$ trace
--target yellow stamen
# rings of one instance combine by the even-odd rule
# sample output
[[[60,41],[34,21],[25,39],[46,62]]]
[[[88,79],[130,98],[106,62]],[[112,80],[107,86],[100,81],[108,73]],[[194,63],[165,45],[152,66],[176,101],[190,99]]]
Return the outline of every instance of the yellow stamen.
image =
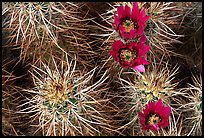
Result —
[[[123,26],[125,30],[125,32],[130,32],[133,28],[134,30],[134,22],[133,22],[130,20],[125,20],[127,21],[123,22]]]
[[[156,114],[152,114],[148,119],[147,124],[151,126],[155,124],[157,124],[161,122],[161,118]]]
[[[127,50],[121,50],[120,56],[121,60],[126,61],[131,63],[134,59],[136,57],[135,53],[131,51],[126,49]]]

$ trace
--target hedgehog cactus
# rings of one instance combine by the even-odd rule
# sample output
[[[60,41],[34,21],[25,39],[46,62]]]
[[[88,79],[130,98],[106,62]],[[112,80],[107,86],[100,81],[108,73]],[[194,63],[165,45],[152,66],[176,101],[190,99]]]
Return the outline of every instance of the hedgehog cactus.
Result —
[[[79,15],[77,11],[79,7],[73,3],[65,2],[12,2],[10,3],[5,3],[7,6],[3,9],[3,13],[6,17],[3,23],[3,29],[10,33],[9,39],[7,45],[12,47],[17,45],[17,48],[21,50],[20,57],[24,61],[30,57],[34,64],[40,58],[47,58],[46,51],[52,51],[52,54],[62,55],[62,52],[66,52],[70,55],[69,51],[77,51],[75,45],[82,42],[80,42],[83,36],[82,32],[86,30],[82,22],[83,22]],[[65,41],[65,44],[62,42]]]
[[[13,61],[11,60],[6,60],[2,61],[2,133],[4,136],[19,135],[23,135],[22,130],[24,128],[23,126],[19,127],[18,125],[21,121],[20,118],[23,117],[15,113],[18,110],[17,107],[20,103],[20,99],[22,99],[20,91],[23,89],[17,86],[16,86],[18,78],[19,79],[23,77],[21,76],[16,76],[16,75],[12,69],[10,71],[10,68],[13,64],[12,65]]]
[[[202,134],[202,80],[201,75],[193,75],[192,78],[193,82],[192,84],[188,83],[188,86],[185,88],[181,88],[180,98],[178,98],[176,104],[177,102],[178,108],[177,106],[176,111],[180,113],[184,116],[185,116],[184,122],[189,125],[188,126],[187,128],[185,125],[186,130],[190,130],[189,131],[185,131],[186,135],[197,135],[201,136]]]
[[[200,66],[198,71],[199,77],[192,75],[191,82],[179,83],[184,79],[180,75],[189,75],[185,73],[177,74],[179,69],[185,66],[189,69],[201,65],[200,50],[202,46],[200,39],[202,26],[200,22],[202,18],[201,10],[203,5],[198,2],[177,3],[173,2],[120,2],[91,4],[87,3],[55,2],[4,2],[2,8],[3,21],[2,19],[3,34],[8,32],[8,37],[3,37],[7,42],[2,44],[4,55],[1,60],[9,58],[2,67],[2,135],[32,135],[55,136],[78,136],[131,135],[135,136],[140,135],[160,136],[181,135],[202,135],[202,78]],[[185,58],[187,65],[174,59],[182,59],[187,56],[192,58]],[[23,66],[16,67],[22,62],[28,69]],[[173,63],[179,63],[179,67]]]
[[[160,72],[162,74],[157,74],[158,72],[151,72],[150,74],[138,75],[138,78],[136,78],[134,87],[138,89],[138,93],[140,93],[143,100],[143,97],[145,102],[154,100],[163,99],[163,101],[167,102],[172,93],[171,93],[174,87],[173,86],[165,77],[161,77],[160,75],[166,75],[162,72]]]
[[[122,79],[120,80],[127,82],[130,86],[132,89],[132,96],[134,97],[138,97],[142,103],[142,104],[146,104],[149,101],[156,101],[160,99],[161,98],[165,103],[169,103],[170,98],[175,91],[177,86],[178,82],[174,83],[173,81],[174,77],[177,72],[178,68],[174,67],[171,72],[168,66],[167,68],[168,63],[164,63],[166,64],[165,67],[162,67],[162,65],[159,65],[152,63],[152,71],[150,71],[150,67],[149,66],[148,71],[143,74],[139,73],[140,72],[135,72],[134,82],[132,82]]]
[[[38,117],[38,126],[39,128],[35,131],[41,130],[43,135],[56,135],[60,136],[71,135],[101,135],[99,130],[100,126],[105,126],[105,119],[100,112],[100,108],[102,107],[101,103],[106,101],[109,99],[100,99],[100,91],[94,89],[101,85],[107,78],[105,73],[98,81],[91,85],[91,80],[93,76],[96,69],[95,68],[87,73],[81,72],[77,69],[76,65],[76,61],[68,62],[68,57],[66,54],[66,62],[62,60],[59,69],[54,58],[51,58],[55,68],[49,67],[44,63],[42,63],[44,68],[45,69],[41,69],[35,66],[34,65],[33,79],[36,87],[32,90],[25,90],[26,92],[33,93],[33,97],[23,104],[18,106],[22,108],[18,113],[30,113],[35,112],[34,118]],[[28,107],[23,108],[26,104]]]
[[[189,95],[190,100],[193,104],[192,105],[195,103],[196,106],[194,106],[194,113],[192,118],[193,118],[192,122],[195,127],[196,128],[192,128],[193,132],[193,135],[197,135],[201,136],[202,134],[202,79],[201,75],[197,76],[194,76],[192,77],[193,81],[193,85],[190,85],[189,83],[190,90],[191,88],[190,93],[193,95]],[[188,105],[187,103],[187,107],[188,109]]]
[[[121,84],[125,90],[126,106],[122,111],[128,113],[125,115],[127,115],[126,119],[128,122],[127,124],[119,128],[119,129],[126,128],[126,132],[130,131],[127,135],[144,135],[144,132],[141,131],[141,125],[139,122],[140,119],[141,122],[141,117],[139,120],[139,118],[138,113],[142,111],[143,107],[144,108],[146,113],[146,108],[151,109],[148,105],[150,103],[155,103],[159,101],[160,99],[160,103],[162,100],[163,105],[170,107],[174,112],[174,110],[171,106],[171,97],[178,94],[177,86],[179,82],[175,82],[174,78],[177,73],[178,69],[178,67],[171,68],[171,71],[168,62],[163,64],[162,60],[159,64],[155,62],[156,63],[152,63],[147,67],[147,71],[145,73],[141,73],[137,71],[133,72],[135,73],[130,72],[126,72],[126,74],[133,74],[128,78],[123,79],[123,75],[120,76]],[[149,130],[145,135],[148,135]],[[168,112],[169,116],[170,112]]]

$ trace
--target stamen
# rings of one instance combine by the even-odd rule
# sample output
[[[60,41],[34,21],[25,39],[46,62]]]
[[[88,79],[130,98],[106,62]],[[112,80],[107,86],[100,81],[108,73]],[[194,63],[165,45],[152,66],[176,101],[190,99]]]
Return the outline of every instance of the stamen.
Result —
[[[149,115],[148,115],[146,119],[147,119],[146,124],[150,125],[151,126],[152,126],[161,122],[162,119],[161,118],[158,114],[152,113]]]
[[[120,58],[122,61],[126,61],[131,63],[134,59],[136,56],[137,55],[133,52],[127,49],[122,49],[124,50],[121,50],[120,54]]]
[[[133,22],[130,20],[126,20],[123,22],[123,26],[126,32],[130,32],[133,28],[134,30],[134,22]]]

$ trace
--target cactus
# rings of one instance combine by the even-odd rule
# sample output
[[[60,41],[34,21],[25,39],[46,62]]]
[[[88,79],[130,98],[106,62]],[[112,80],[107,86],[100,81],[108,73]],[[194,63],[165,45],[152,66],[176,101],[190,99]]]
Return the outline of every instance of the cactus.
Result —
[[[121,80],[129,84],[132,89],[132,96],[136,98],[137,97],[138,98],[139,97],[142,104],[146,104],[148,101],[157,100],[161,98],[165,103],[169,103],[169,100],[172,95],[174,92],[179,82],[173,82],[173,78],[174,79],[176,74],[177,74],[178,67],[174,67],[174,68],[170,70],[170,69],[168,66],[168,62],[167,62],[162,65],[161,63],[157,64],[158,63],[152,63],[151,66],[153,67],[148,67],[148,71],[147,72],[143,74],[136,72],[134,73],[135,75],[133,82],[130,81],[132,80],[125,80],[121,78]]]
[[[123,114],[125,111],[127,118],[126,116],[127,123],[119,128],[117,129],[127,129],[127,134],[130,135],[144,135],[142,131],[140,131],[141,129],[138,116],[138,112],[142,110],[149,101],[157,101],[162,98],[163,103],[169,106],[173,109],[174,109],[171,105],[172,98],[171,97],[178,94],[177,85],[179,84],[179,80],[178,82],[174,80],[176,75],[179,68],[175,66],[174,68],[171,68],[168,63],[169,62],[164,63],[163,64],[162,59],[160,63],[153,62],[155,63],[151,63],[151,66],[148,66],[147,71],[143,74],[136,71],[134,73],[130,72],[122,73],[125,74],[132,74],[131,76],[125,79],[124,78],[122,74],[120,77],[120,82],[123,87],[126,99],[124,102],[127,105],[122,109]],[[146,135],[150,135],[151,134],[145,133]]]
[[[13,113],[13,109],[15,109],[14,99],[13,96],[15,93],[13,86],[12,86],[15,81],[15,76],[11,73],[10,73],[4,69],[4,66],[2,69],[2,134],[5,135],[10,135],[15,134],[13,130],[12,132],[12,127],[14,128],[11,120],[13,119],[12,117]]]
[[[22,108],[18,113],[30,113],[34,112],[31,118],[33,119],[38,118],[38,128],[36,131],[42,131],[42,135],[55,135],[59,136],[74,135],[100,135],[100,126],[103,127],[106,125],[105,120],[100,112],[101,107],[104,102],[108,101],[108,99],[100,99],[100,93],[103,91],[98,90],[94,90],[98,87],[108,78],[103,75],[100,80],[92,84],[91,80],[95,72],[96,68],[93,69],[87,73],[79,70],[76,65],[76,60],[68,61],[68,56],[66,53],[66,61],[61,60],[59,65],[57,65],[56,59],[52,58],[53,67],[51,64],[46,64],[42,62],[43,67],[39,68],[35,66],[33,66],[34,69],[32,74],[34,83],[36,87],[31,90],[24,90],[29,93],[33,93],[33,97],[23,104],[19,105],[19,107],[27,106],[26,108]]]
[[[181,88],[179,96],[181,98],[177,98],[176,105],[177,103],[177,106],[176,111],[184,116],[184,120],[183,122],[185,123],[184,128],[184,134],[188,136],[191,135],[197,135],[201,136],[202,134],[202,82],[201,75],[192,75],[193,84],[188,83],[188,86],[185,88]]]
[[[79,15],[83,16],[77,12],[80,8],[80,4],[76,4],[67,2],[13,2],[4,4],[8,5],[3,9],[3,13],[6,17],[3,22],[3,29],[10,32],[9,39],[6,45],[20,50],[20,58],[23,62],[30,58],[33,65],[42,58],[43,59],[50,56],[45,53],[52,51],[52,54],[58,55],[62,55],[62,53],[67,52],[67,54],[73,58],[73,54],[76,54],[77,50],[82,53],[82,51],[87,51],[88,46],[85,46],[86,42],[84,42],[85,38],[83,35],[86,30],[85,25],[87,19],[83,19]],[[84,48],[78,48],[82,46]]]
[[[2,135],[13,135],[74,136],[102,136],[106,135],[161,136],[202,135],[202,69],[201,64],[202,34],[201,15],[202,4],[198,2],[185,2],[181,3],[173,2],[117,2],[105,3],[49,2],[4,2],[2,8],[2,16],[3,38],[6,42],[2,44],[3,51],[2,62]],[[147,102],[160,103],[157,108]],[[133,6],[136,10],[138,5],[140,10],[132,12]],[[160,110],[161,102],[165,107]],[[167,120],[162,124],[161,119]],[[137,30],[135,34],[129,32]],[[128,15],[127,19],[121,17]],[[159,130],[154,131],[153,127]],[[193,75],[190,78],[191,71]],[[141,12],[142,8],[146,9]],[[165,110],[163,115],[162,110]]]
[[[17,108],[18,104],[20,104],[19,100],[22,99],[22,96],[20,92],[22,89],[15,84],[17,84],[17,80],[22,78],[24,76],[16,76],[13,70],[12,69],[10,70],[13,61],[8,59],[7,59],[3,61],[2,68],[2,134],[5,136],[12,136],[17,135],[15,136],[21,135],[25,135],[21,128],[24,128],[22,127],[23,126],[19,127],[19,123],[21,123],[21,119],[19,118],[23,117],[15,113],[15,112],[19,110]]]

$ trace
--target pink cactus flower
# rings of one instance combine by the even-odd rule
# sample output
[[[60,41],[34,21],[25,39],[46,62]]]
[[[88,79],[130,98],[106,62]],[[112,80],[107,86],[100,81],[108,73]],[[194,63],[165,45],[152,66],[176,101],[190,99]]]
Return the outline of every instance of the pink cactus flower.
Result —
[[[143,130],[149,130],[147,129],[154,130],[159,130],[161,127],[164,128],[169,126],[169,117],[171,110],[172,109],[168,106],[164,106],[162,105],[162,101],[160,98],[158,101],[154,102],[150,102],[146,105],[144,111],[143,109],[143,113],[141,112],[138,113],[138,115],[140,118],[140,122],[142,126]]]
[[[113,26],[118,32],[118,29],[121,36],[121,37],[127,40],[128,39],[133,39],[143,34],[144,30],[146,26],[146,22],[147,22],[150,16],[147,16],[144,9],[139,10],[137,2],[134,2],[132,10],[131,10],[129,6],[124,6],[122,5],[117,8],[117,14],[119,15],[114,14],[114,22]]]
[[[143,34],[140,39],[139,43],[134,42],[130,42],[126,44],[122,44],[124,43],[120,40],[114,41],[113,46],[112,44],[112,49],[110,52],[115,61],[119,62],[122,67],[124,68],[128,68],[130,67],[141,72],[145,72],[143,64],[144,65],[150,64],[149,63],[147,60],[147,54],[146,54],[149,50],[150,48],[151,47],[145,44],[146,38]]]

